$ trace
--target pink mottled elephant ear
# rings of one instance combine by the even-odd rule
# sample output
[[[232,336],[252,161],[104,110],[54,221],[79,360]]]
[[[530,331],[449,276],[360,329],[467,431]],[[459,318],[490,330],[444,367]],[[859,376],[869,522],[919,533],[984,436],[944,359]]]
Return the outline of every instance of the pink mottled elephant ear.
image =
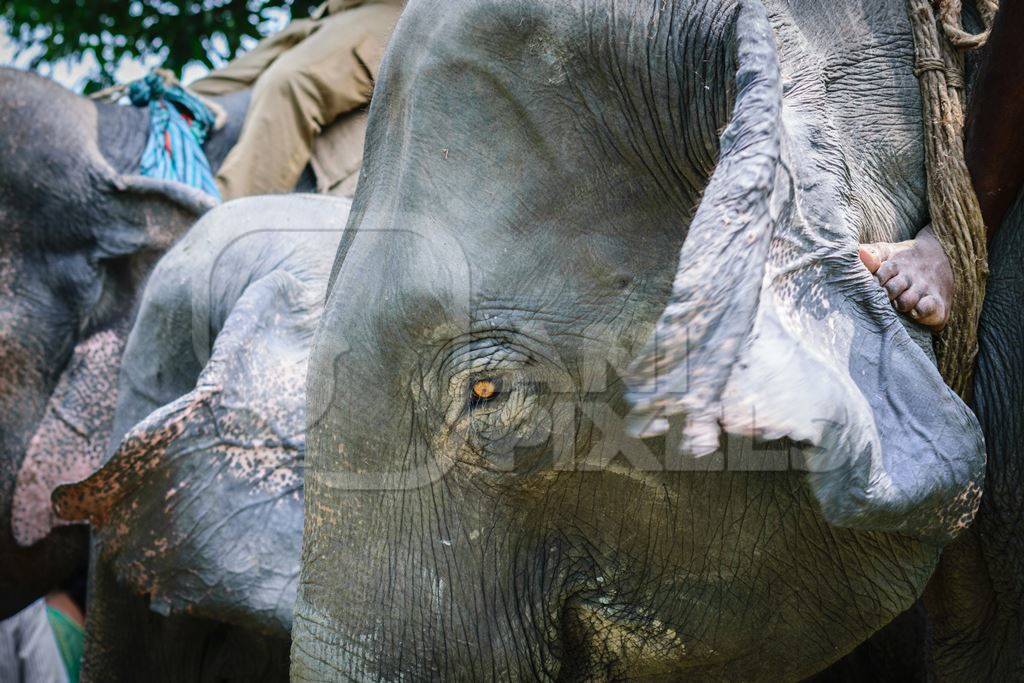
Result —
[[[212,355],[193,392],[155,411],[130,431],[105,466],[83,482],[59,488],[54,495],[55,510],[65,519],[88,519],[100,539],[103,557],[110,562],[120,580],[140,594],[149,596],[151,608],[163,614],[186,614],[234,623],[281,636],[288,636],[299,568],[303,512],[302,471],[305,426],[304,387],[308,348],[319,305],[293,277],[278,271],[251,285],[234,307],[214,345]]]
[[[127,334],[122,326],[98,331],[77,345],[68,364],[47,404],[44,416],[30,441],[16,478],[11,514],[12,532],[17,543],[23,547],[29,547],[45,539],[55,527],[66,523],[56,517],[51,506],[51,496],[56,487],[87,477],[102,464],[115,412],[118,372]]]
[[[87,322],[88,334],[76,345],[71,359],[49,399],[44,416],[30,442],[18,472],[12,503],[11,522],[14,538],[21,547],[29,547],[43,540],[59,522],[53,514],[49,497],[58,485],[77,481],[93,472],[102,462],[116,406],[117,375],[130,321],[125,315],[148,268],[136,268],[126,284],[121,276],[96,279],[97,291],[86,295],[95,299],[97,309],[89,312]],[[96,158],[96,172],[101,193],[94,225],[92,248],[98,261],[144,253],[149,258],[168,249],[215,202],[204,193],[179,183],[138,176],[118,176],[103,159]],[[121,292],[99,291],[110,286],[127,288]],[[66,244],[51,244],[49,248],[66,249]],[[96,322],[114,316],[114,322]]]
[[[59,522],[53,514],[49,498],[56,486],[84,478],[101,465],[116,406],[117,375],[131,320],[126,315],[149,268],[143,267],[128,269],[131,275],[125,282],[124,273],[95,279],[95,292],[86,293],[96,307],[87,313],[87,335],[75,347],[72,358],[49,399],[46,412],[31,441],[18,472],[12,506],[12,529],[16,542],[24,548],[42,541]],[[143,254],[147,264],[157,255],[168,249],[215,202],[207,194],[179,183],[133,175],[119,175],[96,153],[92,154],[98,190],[91,245],[96,262]],[[47,248],[65,250],[68,245],[55,243]],[[121,291],[103,291],[114,287]]]
[[[737,51],[736,96],[731,120],[721,136],[719,160],[686,236],[671,294],[652,335],[628,371],[633,432],[643,437],[667,433],[679,422],[681,451],[698,456],[717,451],[723,432],[765,440],[786,438],[803,446],[808,482],[826,520],[837,526],[901,533],[938,543],[948,541],[970,522],[979,505],[985,453],[977,421],[959,398],[944,385],[924,343],[916,343],[857,258],[858,226],[841,169],[849,168],[843,145],[830,125],[822,102],[783,98],[782,76],[772,28],[761,2],[741,0],[735,27]]]

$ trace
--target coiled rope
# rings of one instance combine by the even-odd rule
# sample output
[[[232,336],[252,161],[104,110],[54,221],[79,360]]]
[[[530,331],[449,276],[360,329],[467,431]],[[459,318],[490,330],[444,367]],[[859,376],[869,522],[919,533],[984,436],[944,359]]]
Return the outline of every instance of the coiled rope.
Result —
[[[916,54],[915,72],[921,93],[926,161],[927,195],[932,227],[949,260],[954,275],[955,289],[947,326],[936,338],[935,349],[939,370],[946,383],[964,399],[968,401],[978,349],[977,330],[988,274],[985,226],[965,160],[964,139],[964,50],[980,47],[987,40],[998,6],[997,0],[975,0],[984,26],[982,33],[970,34],[963,29],[961,21],[961,0],[937,0],[935,13],[929,0],[907,0]]]

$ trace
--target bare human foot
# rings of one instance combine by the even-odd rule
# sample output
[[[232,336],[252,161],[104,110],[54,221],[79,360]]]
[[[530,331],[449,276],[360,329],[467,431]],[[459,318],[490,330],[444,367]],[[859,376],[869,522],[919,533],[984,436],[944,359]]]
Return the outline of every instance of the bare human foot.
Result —
[[[953,273],[945,253],[930,226],[920,231],[914,239],[897,243],[874,243],[861,245],[859,253],[863,263],[886,291],[889,298],[900,312],[907,313],[916,321],[931,328],[935,332],[941,331],[947,322],[954,291]]]

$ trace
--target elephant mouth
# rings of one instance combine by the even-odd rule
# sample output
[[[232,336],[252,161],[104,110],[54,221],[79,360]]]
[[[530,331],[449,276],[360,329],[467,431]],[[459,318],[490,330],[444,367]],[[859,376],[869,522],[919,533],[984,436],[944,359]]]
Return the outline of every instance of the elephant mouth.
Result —
[[[672,627],[649,615],[638,613],[635,608],[618,608],[604,601],[576,600],[566,605],[563,615],[568,650],[575,653],[586,653],[580,656],[585,662],[563,662],[563,666],[588,670],[616,670],[633,678],[641,678],[684,674],[689,671],[713,669],[738,659],[744,659],[752,653],[748,650],[724,652],[708,644],[700,637]]]

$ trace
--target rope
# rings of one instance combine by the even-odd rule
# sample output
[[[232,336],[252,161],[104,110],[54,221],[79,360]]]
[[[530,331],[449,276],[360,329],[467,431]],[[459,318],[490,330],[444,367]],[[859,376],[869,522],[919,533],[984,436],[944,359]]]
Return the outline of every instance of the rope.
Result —
[[[213,113],[214,119],[212,125],[212,130],[220,130],[227,122],[227,113],[221,105],[203,96],[197,94],[183,86],[172,71],[165,69],[153,69],[150,75],[155,74],[162,80],[164,89],[178,87],[185,91],[191,97],[197,100]],[[144,82],[150,77],[148,76],[128,84],[117,84],[100,90],[89,95],[90,99],[113,103],[117,102],[130,92],[131,88],[140,82]]]
[[[937,0],[938,19],[934,14],[929,0],[907,0],[916,53],[915,74],[919,81],[923,114],[928,202],[933,229],[952,266],[955,288],[948,324],[936,339],[935,349],[939,370],[947,384],[963,398],[968,401],[977,352],[977,328],[988,274],[985,229],[979,206],[966,165],[964,147],[964,61],[962,51],[982,45],[988,37],[998,5],[997,0],[976,0],[984,27],[981,33],[971,34],[964,31],[960,20],[961,0]]]
[[[174,104],[190,114],[192,118],[190,128],[201,146],[216,123],[216,114],[204,101],[181,86],[172,73],[162,70],[154,70],[149,74],[128,84],[127,93],[131,104],[137,107],[144,107],[155,101],[165,100]]]
[[[975,0],[985,29],[977,34],[970,34],[963,30],[961,23],[961,0],[939,0],[937,4],[938,18],[945,34],[954,47],[963,50],[981,47],[986,42],[992,27],[995,15],[998,9],[998,0]]]
[[[149,74],[126,85],[115,86],[95,94],[92,98],[118,102],[126,95],[134,107],[147,108],[149,115],[149,129],[145,146],[138,167],[138,173],[143,176],[178,182],[201,189],[219,202],[220,196],[211,168],[202,146],[217,123],[217,112],[204,100],[182,87],[172,72],[154,69]]]
[[[89,99],[112,103],[116,103],[124,94],[127,88],[126,84],[117,84],[97,91],[89,95]]]

